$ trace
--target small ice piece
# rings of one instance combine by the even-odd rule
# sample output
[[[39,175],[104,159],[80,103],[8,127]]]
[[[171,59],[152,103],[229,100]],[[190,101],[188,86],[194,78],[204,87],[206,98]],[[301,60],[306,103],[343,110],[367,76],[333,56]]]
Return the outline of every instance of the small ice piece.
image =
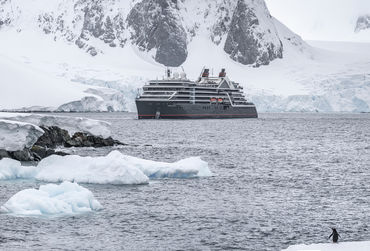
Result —
[[[61,156],[53,155],[42,160],[39,164],[40,172],[36,175],[36,179],[51,182],[58,182],[67,180],[82,183],[109,184],[121,185],[136,184],[147,184],[149,181],[148,177],[139,169],[134,167],[122,158],[122,154],[118,151],[114,151],[106,156],[100,157],[83,157],[75,155]]]
[[[31,216],[40,216],[63,215],[83,213],[100,210],[103,209],[101,205],[94,197],[91,191],[75,183],[66,181],[58,185],[54,184],[41,185],[39,189],[26,189],[19,192],[10,198],[0,209],[1,213],[7,213],[16,215]]]
[[[31,166],[22,166],[20,162],[12,159],[6,158],[0,160],[0,180],[21,179],[34,178],[37,172],[37,167]]]
[[[35,125],[28,123],[13,121],[5,119],[0,119],[0,149],[8,151],[14,151],[23,150],[24,148],[28,148],[32,146],[44,132],[41,128]]]

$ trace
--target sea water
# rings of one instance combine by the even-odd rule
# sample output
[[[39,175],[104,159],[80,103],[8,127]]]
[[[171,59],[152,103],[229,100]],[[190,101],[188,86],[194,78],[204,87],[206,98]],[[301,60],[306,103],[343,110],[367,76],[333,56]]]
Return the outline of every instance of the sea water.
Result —
[[[370,114],[260,114],[260,119],[190,120],[137,120],[135,114],[117,113],[91,113],[86,114],[66,114],[70,116],[80,116],[104,120],[112,123],[113,137],[130,145],[117,148],[101,148],[68,149],[73,154],[100,156],[116,149],[125,154],[152,160],[170,162],[193,156],[199,156],[208,163],[214,176],[205,178],[152,180],[148,185],[125,186],[84,184],[105,209],[98,212],[74,216],[52,217],[16,217],[0,213],[0,250],[221,250],[230,249],[253,250],[279,250],[293,244],[326,242],[332,227],[336,227],[343,241],[370,240]],[[10,197],[22,189],[39,187],[43,182],[32,180],[0,181],[0,205],[4,204]]]

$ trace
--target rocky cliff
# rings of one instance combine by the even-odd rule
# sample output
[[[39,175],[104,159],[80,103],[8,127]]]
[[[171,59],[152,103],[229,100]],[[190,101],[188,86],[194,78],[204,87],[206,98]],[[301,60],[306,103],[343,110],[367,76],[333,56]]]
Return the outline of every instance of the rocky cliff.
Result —
[[[157,62],[167,66],[178,66],[185,62],[189,53],[188,46],[196,36],[206,36],[211,41],[222,48],[233,60],[242,64],[256,66],[265,65],[278,58],[282,58],[284,54],[283,45],[272,18],[263,0],[206,0],[202,1],[190,0],[76,0],[69,1],[63,0],[48,1],[44,0],[36,0],[32,2],[17,0],[0,0],[0,29],[14,29],[19,32],[32,26],[48,36],[52,36],[54,40],[63,40],[84,50],[92,56],[98,56],[103,53],[107,47],[112,47],[118,50],[130,45],[137,47],[140,51],[145,52]]]

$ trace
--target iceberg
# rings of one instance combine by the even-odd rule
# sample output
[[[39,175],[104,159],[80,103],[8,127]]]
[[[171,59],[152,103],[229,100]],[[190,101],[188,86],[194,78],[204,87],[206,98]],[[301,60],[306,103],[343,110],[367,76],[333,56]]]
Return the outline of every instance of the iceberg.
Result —
[[[83,157],[76,155],[59,156],[55,155],[50,156],[40,161],[37,167],[29,167],[21,166],[20,162],[15,160],[7,159],[0,160],[0,179],[35,178],[40,181],[53,182],[59,182],[66,181],[82,183],[128,185],[148,184],[150,179],[177,178],[183,179],[212,176],[212,172],[209,170],[208,163],[204,161],[199,157],[193,157],[185,159],[172,163],[160,162],[142,159],[122,154],[122,153],[116,150],[110,153],[106,156],[96,157]]]
[[[364,241],[362,242],[340,242],[336,244],[335,243],[319,244],[303,245],[305,244],[295,245],[291,246],[286,249],[282,250],[285,251],[319,251],[317,250],[324,251],[355,251],[353,250],[360,251],[366,251],[370,250],[370,241]]]
[[[12,159],[6,158],[0,160],[0,180],[21,179],[34,178],[37,173],[37,167],[33,166],[21,166],[21,162]]]
[[[116,150],[103,157],[83,157],[75,155],[61,156],[53,155],[42,160],[38,165],[39,171],[36,177],[36,179],[49,182],[74,181],[81,183],[110,184],[120,185],[135,184],[147,184],[149,181],[148,177],[141,171],[128,163],[122,160],[122,154]]]
[[[94,197],[91,191],[75,183],[66,181],[58,185],[54,184],[41,185],[39,189],[26,189],[19,192],[13,196],[0,208],[0,212],[17,215],[30,216],[53,216],[75,214],[90,212],[103,209],[101,205]]]
[[[63,156],[58,156],[54,155],[44,159],[39,163],[38,167],[40,170],[36,176],[36,179],[51,182],[57,182],[66,180],[84,183],[111,184],[123,185],[132,184],[145,184],[149,183],[149,179],[170,178],[191,178],[211,176],[212,174],[208,167],[208,163],[202,160],[198,157],[194,157],[178,161],[179,162],[170,163],[151,161],[125,155],[116,150],[110,153],[106,156],[100,157],[83,157],[75,155]]]

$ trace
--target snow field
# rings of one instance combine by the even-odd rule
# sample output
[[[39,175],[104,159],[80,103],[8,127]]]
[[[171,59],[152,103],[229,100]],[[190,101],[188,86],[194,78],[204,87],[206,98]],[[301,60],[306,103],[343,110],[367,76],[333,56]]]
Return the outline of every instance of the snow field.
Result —
[[[370,241],[365,241],[363,242],[340,242],[336,244],[332,243],[323,244],[319,244],[303,245],[305,244],[291,246],[286,249],[282,250],[283,251],[366,251],[370,250]]]

